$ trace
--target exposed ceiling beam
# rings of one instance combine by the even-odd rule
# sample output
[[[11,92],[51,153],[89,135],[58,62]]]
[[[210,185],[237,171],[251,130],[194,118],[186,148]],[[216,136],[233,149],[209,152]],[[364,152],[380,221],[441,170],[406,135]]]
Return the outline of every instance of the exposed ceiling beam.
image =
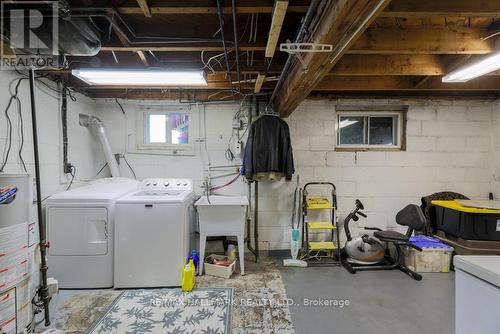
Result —
[[[204,14],[217,14],[217,8],[205,6],[206,7],[160,7],[154,6],[156,7],[150,7],[151,14],[159,15],[164,14]],[[271,14],[273,11],[273,6],[237,6],[237,14],[249,14],[254,13]],[[141,9],[136,7],[119,7],[118,9],[121,14],[141,14],[143,13]],[[288,6],[287,12],[302,13],[307,11],[308,6]],[[222,12],[225,14],[232,14],[232,7],[222,7]]]
[[[207,90],[201,91],[168,89],[144,91],[138,90],[109,89],[107,90],[93,90],[85,92],[92,98],[114,98],[119,97],[120,99],[161,100],[192,101],[226,101],[230,98],[235,99],[241,99],[242,96],[238,94],[234,95],[231,91],[219,91],[221,90],[213,91]]]
[[[312,31],[311,42],[325,44],[333,44],[334,48],[331,53],[308,53],[303,55],[304,62],[309,71],[304,72],[301,62],[295,64],[285,79],[281,87],[278,87],[274,108],[283,116],[289,116],[322,79],[335,65],[341,57],[364,31],[389,2],[389,0],[340,0],[326,2],[325,6],[315,17],[317,29]]]
[[[138,56],[146,67],[149,67],[150,66],[146,56],[144,52],[145,51],[137,51],[137,54]]]
[[[151,18],[152,16],[151,11],[148,5],[147,0],[137,0],[138,5],[139,3],[140,8],[146,17]]]
[[[468,54],[483,54],[493,52],[494,48],[492,39],[485,41],[481,39],[490,34],[486,29],[463,28],[459,27],[427,28],[417,29],[401,29],[379,28],[369,28],[365,32],[349,50],[348,53],[363,54]]]
[[[213,51],[214,52],[224,51],[222,46],[205,46],[198,44],[199,45],[181,46],[154,46],[150,45],[140,46],[103,46],[100,51],[106,52],[110,51],[119,52],[133,52],[142,51],[165,52],[199,52],[204,51],[209,52]],[[239,51],[265,51],[266,47],[264,46],[247,45],[239,46]],[[227,50],[233,50],[230,46]]]
[[[393,0],[381,14],[379,17],[405,17],[416,16],[420,17],[437,16],[449,16],[472,17],[491,17],[496,18],[500,17],[500,1],[490,0]]]
[[[481,39],[492,33],[487,30],[474,28],[456,27],[427,28],[415,29],[368,28],[358,39],[346,53],[351,54],[483,54],[490,53],[496,49],[493,38],[485,41]],[[197,45],[184,45],[158,46],[153,45],[131,46],[102,46],[101,51],[130,52],[145,51],[182,52],[197,52],[206,51],[223,52],[222,46],[206,45],[199,44]],[[266,51],[266,46],[260,45],[240,45],[239,50],[244,51]]]
[[[274,55],[280,34],[287,9],[289,1],[287,0],[276,0],[275,3],[273,12],[272,17],[271,26],[269,31],[265,55],[266,58],[272,58]]]
[[[418,87],[415,87],[414,78],[410,77],[398,76],[349,77],[345,76],[327,76],[313,89],[316,91],[404,91],[462,91],[500,91],[500,77],[496,76],[487,76],[464,83],[442,83],[440,76],[431,77]]]
[[[450,72],[454,70],[468,61],[472,56],[473,55],[466,55],[464,56],[459,57],[461,58],[456,58],[451,61],[452,62],[448,61],[444,64],[443,69],[446,69],[445,72]],[[419,88],[420,87],[430,79],[433,78],[430,76],[426,76],[419,81],[415,84],[415,88]]]
[[[266,77],[265,74],[258,74],[257,78],[256,78],[254,90],[255,93],[259,93],[261,90],[264,83],[265,77]]]
[[[365,55],[345,54],[339,61],[328,75],[347,75],[351,76],[378,75],[413,75],[417,76],[426,75],[441,75],[445,73],[441,60],[440,55],[375,55]]]
[[[467,0],[460,0],[456,1],[452,0],[393,0],[385,10],[380,13],[379,17],[403,17],[446,16],[477,17],[489,17],[496,18],[500,17],[500,5],[498,1],[486,0],[479,0],[475,1]],[[160,6],[150,6],[150,14],[160,15],[210,14],[217,15],[217,8],[214,6],[180,6],[176,7]],[[241,14],[259,13],[266,14],[271,14],[273,10],[273,6],[237,6],[237,12]],[[143,14],[142,8],[122,6],[117,9],[124,14]],[[307,11],[307,6],[293,5],[288,7],[287,12],[296,13],[303,13]],[[231,7],[222,7],[223,14],[231,14]],[[86,0],[88,5],[91,5],[91,0]]]
[[[137,100],[171,100],[188,102],[203,101],[217,101],[240,100],[242,95],[231,93],[231,91],[212,91],[208,90],[202,91],[184,90],[180,91],[174,90],[154,90],[150,91],[130,90],[94,90],[85,93],[89,96],[98,99],[106,99],[115,98]],[[386,99],[391,96],[397,98],[437,96],[443,98],[447,98],[452,97],[453,100],[462,99],[470,99],[475,98],[483,100],[486,98],[491,98],[498,99],[500,92],[496,91],[485,92],[477,91],[456,91],[415,90],[411,91],[377,91],[373,92],[365,91],[360,91],[318,92],[314,92],[307,98],[313,98],[317,96],[360,98],[381,98]]]

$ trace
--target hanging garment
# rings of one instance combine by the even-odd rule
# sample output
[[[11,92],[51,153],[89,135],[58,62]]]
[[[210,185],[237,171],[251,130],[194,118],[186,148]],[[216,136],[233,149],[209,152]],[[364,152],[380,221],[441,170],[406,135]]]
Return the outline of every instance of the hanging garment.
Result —
[[[253,122],[250,129],[245,149],[242,173],[248,180],[254,180],[256,174],[265,173],[280,173],[284,175],[287,180],[291,180],[292,176],[295,171],[294,166],[292,149],[288,124],[279,117],[267,115],[263,115]]]

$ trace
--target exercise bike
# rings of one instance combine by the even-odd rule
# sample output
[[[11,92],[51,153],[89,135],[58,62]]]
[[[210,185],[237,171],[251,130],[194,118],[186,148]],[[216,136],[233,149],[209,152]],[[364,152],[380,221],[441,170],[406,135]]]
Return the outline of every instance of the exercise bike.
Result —
[[[366,227],[363,229],[374,231],[373,236],[366,234],[353,239],[348,225],[352,221],[358,221],[360,216],[367,218],[367,215],[362,212],[364,207],[360,200],[356,200],[355,207],[344,220],[344,229],[347,240],[344,247],[344,252],[345,256],[342,259],[342,264],[352,275],[358,271],[369,270],[387,270],[398,269],[418,281],[422,279],[421,275],[411,270],[406,266],[403,250],[404,247],[410,247],[422,252],[421,248],[410,243],[409,239],[414,230],[421,230],[424,226],[426,221],[423,213],[419,206],[412,204],[408,205],[396,214],[396,222],[400,225],[409,227],[405,235],[395,231],[384,231],[378,228],[370,227]],[[389,251],[392,244],[395,250],[392,257]]]

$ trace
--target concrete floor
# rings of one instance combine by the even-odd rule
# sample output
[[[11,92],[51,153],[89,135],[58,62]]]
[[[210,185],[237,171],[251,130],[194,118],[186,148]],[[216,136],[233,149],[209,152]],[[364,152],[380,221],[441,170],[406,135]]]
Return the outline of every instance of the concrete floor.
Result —
[[[454,294],[455,276],[453,272],[449,274],[441,273],[424,274],[423,280],[419,282],[413,280],[399,271],[381,271],[361,272],[351,275],[345,269],[337,267],[323,267],[301,268],[280,267],[288,298],[293,299],[295,306],[291,306],[291,313],[296,333],[333,334],[358,334],[362,333],[379,334],[418,334],[431,333],[454,334]],[[318,307],[304,306],[304,298],[313,299],[348,299],[351,305],[343,308],[333,307]]]

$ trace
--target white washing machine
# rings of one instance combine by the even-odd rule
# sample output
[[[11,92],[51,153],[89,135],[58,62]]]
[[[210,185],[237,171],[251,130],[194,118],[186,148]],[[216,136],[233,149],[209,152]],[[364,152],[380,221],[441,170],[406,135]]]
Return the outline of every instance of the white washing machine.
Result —
[[[48,256],[49,275],[57,279],[61,288],[108,288],[113,286],[113,243],[115,200],[138,189],[139,181],[123,178],[106,178],[94,181],[84,186],[53,195],[46,201],[46,219],[47,239],[49,243]]]
[[[119,199],[116,203],[114,288],[139,287],[165,287],[181,285],[182,269],[190,253],[190,249],[195,231],[194,226],[194,194],[192,181],[187,179],[146,179],[141,183],[140,190]]]

